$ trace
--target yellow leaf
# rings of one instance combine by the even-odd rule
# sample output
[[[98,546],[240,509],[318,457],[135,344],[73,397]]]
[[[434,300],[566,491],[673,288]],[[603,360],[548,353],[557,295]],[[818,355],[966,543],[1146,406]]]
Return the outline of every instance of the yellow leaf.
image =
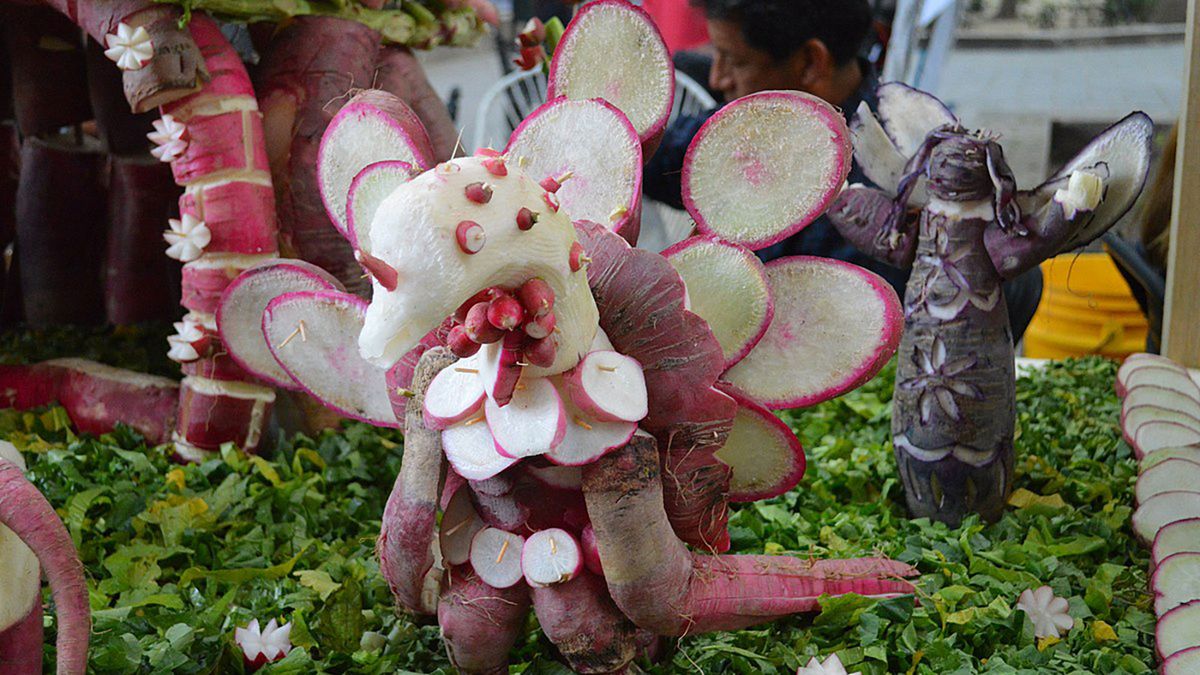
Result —
[[[274,467],[268,461],[257,455],[251,455],[247,458],[259,471],[262,475],[276,487],[280,486],[283,482]]]
[[[186,482],[183,470],[179,468],[171,469],[166,475],[165,478],[167,484],[175,486],[178,490],[183,490],[186,484]]]
[[[1092,625],[1092,633],[1094,640],[1098,643],[1102,643],[1106,641],[1117,641],[1118,637],[1114,630],[1110,625],[1103,621],[1097,620]]]
[[[1066,508],[1066,504],[1058,493],[1044,496],[1032,492],[1024,488],[1020,488],[1012,493],[1009,499],[1008,504],[1019,509],[1028,508],[1034,506],[1042,506],[1054,509]]]
[[[1048,648],[1060,642],[1062,640],[1057,637],[1043,637],[1037,639],[1037,648],[1039,652],[1045,651]]]

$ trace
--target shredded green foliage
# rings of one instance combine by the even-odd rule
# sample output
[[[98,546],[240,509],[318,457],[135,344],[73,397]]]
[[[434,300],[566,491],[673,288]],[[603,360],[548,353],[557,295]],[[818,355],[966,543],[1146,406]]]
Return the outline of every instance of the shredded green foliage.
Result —
[[[1129,531],[1135,463],[1116,433],[1115,366],[1097,359],[1061,363],[1018,383],[1017,507],[992,526],[969,521],[957,529],[903,518],[903,498],[887,438],[893,367],[857,392],[806,411],[785,414],[808,448],[809,471],[800,488],[776,500],[742,506],[730,519],[735,551],[831,557],[883,552],[921,569],[918,597],[875,602],[852,596],[827,600],[822,613],[739,632],[684,638],[652,672],[791,673],[811,656],[837,652],[848,670],[866,673],[1146,673],[1152,669],[1153,617],[1146,589],[1147,558]],[[177,466],[125,428],[99,439],[74,437],[60,408],[37,413],[0,412],[0,433],[26,451],[31,477],[57,508],[80,547],[89,580],[95,622],[91,670],[98,673],[237,673],[242,666],[232,631],[252,618],[292,620],[295,648],[286,659],[259,672],[450,673],[435,626],[397,617],[372,549],[383,505],[400,462],[400,436],[361,424],[285,444],[273,460],[248,457],[230,448],[203,465]],[[1035,640],[1031,624],[1015,606],[1020,591],[1045,584],[1067,599],[1077,626],[1060,642]],[[513,673],[565,673],[531,617],[526,638],[515,651]],[[52,663],[53,621],[48,618],[47,664]]]

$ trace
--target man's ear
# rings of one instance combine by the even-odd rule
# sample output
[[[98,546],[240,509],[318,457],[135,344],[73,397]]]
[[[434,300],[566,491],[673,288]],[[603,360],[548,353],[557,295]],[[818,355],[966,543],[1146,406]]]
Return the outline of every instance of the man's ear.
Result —
[[[793,74],[797,82],[801,83],[801,89],[819,96],[826,95],[833,77],[836,66],[831,53],[823,41],[813,38],[805,42],[790,58],[790,66],[793,70]]]

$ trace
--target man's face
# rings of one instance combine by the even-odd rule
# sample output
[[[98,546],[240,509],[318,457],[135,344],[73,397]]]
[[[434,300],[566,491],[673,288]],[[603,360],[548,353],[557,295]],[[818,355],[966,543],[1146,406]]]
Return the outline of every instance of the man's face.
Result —
[[[715,53],[714,61],[710,76],[710,87],[723,93],[727,101],[760,91],[784,89],[803,90],[798,73],[803,71],[793,61],[804,58],[798,53],[784,62],[777,62],[766,52],[753,48],[745,42],[740,24],[726,20],[708,19],[708,30]]]

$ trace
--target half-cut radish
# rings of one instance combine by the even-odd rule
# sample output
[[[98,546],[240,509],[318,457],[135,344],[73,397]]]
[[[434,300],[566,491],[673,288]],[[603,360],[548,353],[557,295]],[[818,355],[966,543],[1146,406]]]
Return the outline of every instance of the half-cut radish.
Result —
[[[1152,405],[1179,411],[1192,417],[1200,419],[1200,402],[1184,392],[1151,384],[1140,384],[1125,391],[1122,406],[1123,410],[1136,406],[1147,405]]]
[[[1194,675],[1200,672],[1200,646],[1197,646],[1181,650],[1172,655],[1163,662],[1161,671],[1162,675]]]
[[[337,229],[345,235],[348,231],[347,206],[352,180],[368,165],[389,160],[399,160],[421,170],[429,169],[435,160],[432,146],[426,131],[413,111],[400,99],[389,93],[377,90],[366,90],[356,95],[333,117],[322,136],[317,159],[317,182],[326,210]]]
[[[805,453],[798,438],[787,425],[770,411],[748,399],[733,393],[739,404],[733,427],[723,447],[716,453],[716,457],[732,469],[729,497],[732,502],[749,502],[776,497],[794,488],[804,476],[806,465]]]
[[[549,378],[525,378],[517,387],[508,405],[501,407],[490,397],[484,404],[487,423],[495,440],[497,450],[504,455],[516,458],[530,457],[546,453],[561,442],[566,432],[566,415],[561,397]]]
[[[513,133],[506,152],[508,157],[522,166],[526,174],[539,181],[570,176],[555,193],[563,208],[572,220],[587,220],[601,223],[623,236],[638,225],[642,179],[642,152],[637,133],[621,111],[603,100],[572,100],[560,98],[544,104],[529,115]]]
[[[1200,517],[1200,492],[1182,491],[1172,491],[1158,494],[1141,503],[1132,516],[1132,527],[1136,535],[1145,543],[1152,543],[1160,530],[1167,524],[1180,520]]]
[[[702,232],[743,244],[754,251],[774,244],[802,229],[824,212],[843,187],[851,165],[851,139],[842,114],[820,98],[799,92],[772,91],[748,95],[722,108],[705,123],[691,143],[683,164],[682,200]]]
[[[810,406],[839,395],[868,381],[895,354],[904,324],[899,301],[891,286],[875,274],[852,264],[825,258],[800,256],[777,259],[765,265],[776,312],[766,335],[746,357],[723,375],[723,379],[744,395],[772,409]],[[804,369],[780,368],[780,364],[805,364]]]
[[[1178,606],[1200,599],[1200,552],[1179,552],[1169,556],[1159,562],[1151,578],[1151,586],[1155,594],[1155,613],[1159,616]]]
[[[301,388],[287,373],[272,354],[262,330],[263,313],[270,301],[287,292],[307,290],[343,290],[341,284],[330,274],[321,268],[304,261],[276,259],[261,263],[243,272],[226,287],[222,294],[216,314],[216,321],[221,340],[231,357],[243,368],[265,382],[281,388],[296,390]]]
[[[459,361],[439,372],[430,383],[425,393],[423,416],[425,425],[430,429],[441,430],[475,415],[481,409],[485,395],[480,373],[478,354],[476,355]]]
[[[1200,489],[1200,464],[1184,459],[1169,459],[1159,463],[1140,474],[1136,480],[1135,489],[1135,497],[1138,503],[1144,502],[1161,493],[1177,491],[1190,491]]]
[[[885,130],[903,157],[910,158],[916,154],[930,132],[942,126],[957,126],[958,120],[942,102],[931,95],[899,82],[890,82],[877,87],[878,100],[877,113]]]
[[[477,533],[472,542],[470,554],[470,561],[477,575],[486,583],[494,588],[502,589],[516,585],[523,577],[521,560],[525,537],[495,528],[485,528]]]
[[[1140,425],[1133,433],[1133,447],[1138,458],[1160,449],[1196,444],[1200,444],[1200,430],[1195,429],[1176,422],[1164,421],[1151,421]]]
[[[1187,372],[1155,363],[1149,363],[1133,369],[1123,381],[1117,380],[1118,395],[1123,396],[1137,386],[1150,385],[1173,390],[1195,401],[1200,401],[1200,388]]]
[[[367,165],[355,175],[348,188],[346,229],[342,233],[356,249],[369,253],[371,249],[369,233],[376,211],[381,203],[398,187],[412,179],[414,172],[413,166],[407,162],[398,160],[386,160]]]
[[[522,553],[522,566],[525,579],[532,587],[544,587],[569,581],[579,574],[583,568],[583,555],[579,544],[573,535],[562,529],[552,528],[536,532],[526,539]]]
[[[1165,660],[1176,654],[1200,645],[1200,600],[1196,600],[1177,607],[1160,616],[1155,632],[1156,642],[1156,648],[1160,658]]]
[[[577,467],[592,463],[612,451],[625,446],[636,431],[638,425],[634,422],[603,422],[590,417],[573,405],[569,397],[564,401],[567,418],[565,435],[557,446],[546,453],[546,459],[564,467]]]
[[[638,422],[648,414],[648,402],[646,385],[642,366],[637,360],[614,351],[598,351],[587,354],[575,368],[564,374],[563,382],[572,403],[592,419],[608,422]]]
[[[582,472],[578,467],[568,466],[536,466],[531,464],[526,466],[526,471],[531,478],[549,487],[566,490],[580,490],[582,485]],[[564,444],[568,437],[564,437]],[[572,422],[568,420],[568,426]],[[564,447],[560,443],[559,448]]]
[[[691,310],[706,321],[721,345],[728,369],[746,356],[767,331],[774,313],[774,307],[765,271],[761,262],[745,247],[710,236],[688,238],[662,252],[679,273],[686,285]]]
[[[459,565],[468,562],[472,542],[475,535],[486,526],[477,513],[471,501],[469,488],[464,485],[456,490],[444,510],[439,530],[439,546],[443,560],[453,565]]]
[[[1155,565],[1177,553],[1185,552],[1200,553],[1200,518],[1190,518],[1169,523],[1161,528],[1154,540],[1152,548],[1152,559]]]
[[[495,441],[485,421],[480,416],[446,429],[442,433],[443,450],[448,460],[458,474],[470,481],[479,481],[491,478],[515,464],[518,460],[501,455],[496,449]]]
[[[362,329],[367,302],[359,297],[336,291],[300,291],[284,294],[269,302],[262,318],[262,330],[272,354],[291,378],[324,405],[343,415],[380,426],[397,428],[402,425],[395,417],[388,394],[386,371],[363,359],[358,349],[357,338]]]
[[[575,100],[601,98],[614,105],[626,115],[643,143],[654,144],[664,131],[674,101],[675,71],[670,54],[654,22],[646,12],[624,0],[599,0],[583,6],[572,20],[560,40],[553,56],[549,76],[547,97],[551,99],[562,96]]]
[[[1172,459],[1181,459],[1191,461],[1200,464],[1200,445],[1191,445],[1176,447],[1159,449],[1144,456],[1139,460],[1139,472],[1144,472],[1148,470],[1159,463]]]

